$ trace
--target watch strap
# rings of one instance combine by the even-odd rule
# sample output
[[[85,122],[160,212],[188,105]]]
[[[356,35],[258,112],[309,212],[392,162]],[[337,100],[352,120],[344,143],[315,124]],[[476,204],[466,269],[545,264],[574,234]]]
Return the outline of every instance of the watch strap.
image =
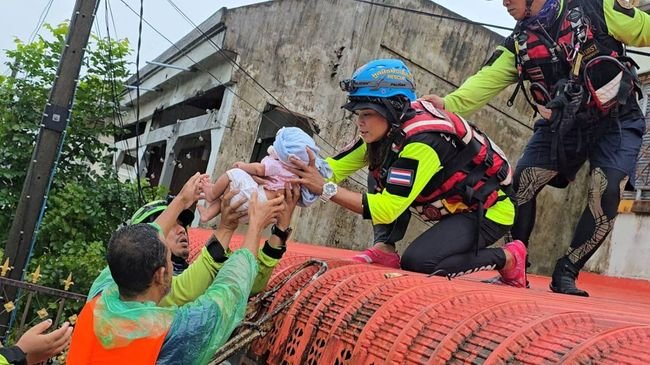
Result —
[[[286,230],[282,230],[275,224],[274,224],[271,229],[271,233],[276,236],[281,240],[283,244],[286,244],[292,230],[291,227],[287,227],[287,229]]]

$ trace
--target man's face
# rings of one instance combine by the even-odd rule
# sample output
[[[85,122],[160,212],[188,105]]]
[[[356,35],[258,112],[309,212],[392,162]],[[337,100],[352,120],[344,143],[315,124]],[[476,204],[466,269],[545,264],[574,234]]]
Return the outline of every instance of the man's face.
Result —
[[[187,233],[181,222],[177,220],[177,223],[170,231],[166,237],[166,244],[170,249],[172,254],[176,256],[180,257],[186,260],[189,256],[189,241]]]

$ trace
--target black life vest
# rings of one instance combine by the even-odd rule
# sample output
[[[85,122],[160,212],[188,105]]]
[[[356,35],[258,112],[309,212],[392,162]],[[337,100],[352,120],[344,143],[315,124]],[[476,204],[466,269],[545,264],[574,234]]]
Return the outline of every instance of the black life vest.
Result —
[[[495,204],[499,200],[498,189],[510,186],[512,179],[512,170],[503,151],[486,136],[460,116],[435,107],[427,101],[416,101],[410,105],[416,112],[414,117],[402,124],[401,129],[403,136],[401,146],[394,146],[393,150],[397,151],[414,136],[421,133],[439,133],[448,138],[453,139],[457,153],[427,184],[415,201],[413,205],[417,212],[427,221],[438,220],[447,214],[481,210]],[[385,186],[386,179],[379,171],[387,171],[392,161],[385,163],[380,170],[372,171],[380,186]]]
[[[516,29],[513,35],[517,68],[520,76],[520,83],[524,80],[530,81],[530,96],[536,104],[545,105],[556,95],[564,90],[555,90],[565,85],[562,81],[571,80],[580,85],[587,91],[581,109],[596,108],[604,115],[608,114],[615,106],[625,104],[635,87],[638,87],[638,79],[632,67],[636,65],[633,60],[625,56],[622,43],[613,38],[605,31],[606,25],[603,17],[593,13],[594,5],[584,6],[581,0],[565,0],[564,8],[558,20],[555,28],[548,31],[542,28],[536,29]],[[528,100],[535,109],[535,104]],[[547,32],[555,33],[554,37]]]

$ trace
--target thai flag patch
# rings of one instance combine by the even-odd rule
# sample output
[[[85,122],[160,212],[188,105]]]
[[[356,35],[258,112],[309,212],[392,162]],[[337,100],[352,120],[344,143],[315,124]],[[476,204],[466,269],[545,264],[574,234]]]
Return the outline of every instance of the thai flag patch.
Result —
[[[414,171],[412,170],[400,168],[390,168],[388,173],[387,184],[397,185],[402,186],[411,187],[412,183]]]

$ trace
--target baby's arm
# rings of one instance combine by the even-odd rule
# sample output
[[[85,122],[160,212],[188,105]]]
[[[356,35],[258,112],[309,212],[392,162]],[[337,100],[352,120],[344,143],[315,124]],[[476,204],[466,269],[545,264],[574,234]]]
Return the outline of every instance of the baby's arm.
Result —
[[[243,170],[249,174],[262,177],[265,176],[265,166],[261,163],[257,162],[251,163],[240,162],[236,162],[233,166],[236,168],[239,168]]]

